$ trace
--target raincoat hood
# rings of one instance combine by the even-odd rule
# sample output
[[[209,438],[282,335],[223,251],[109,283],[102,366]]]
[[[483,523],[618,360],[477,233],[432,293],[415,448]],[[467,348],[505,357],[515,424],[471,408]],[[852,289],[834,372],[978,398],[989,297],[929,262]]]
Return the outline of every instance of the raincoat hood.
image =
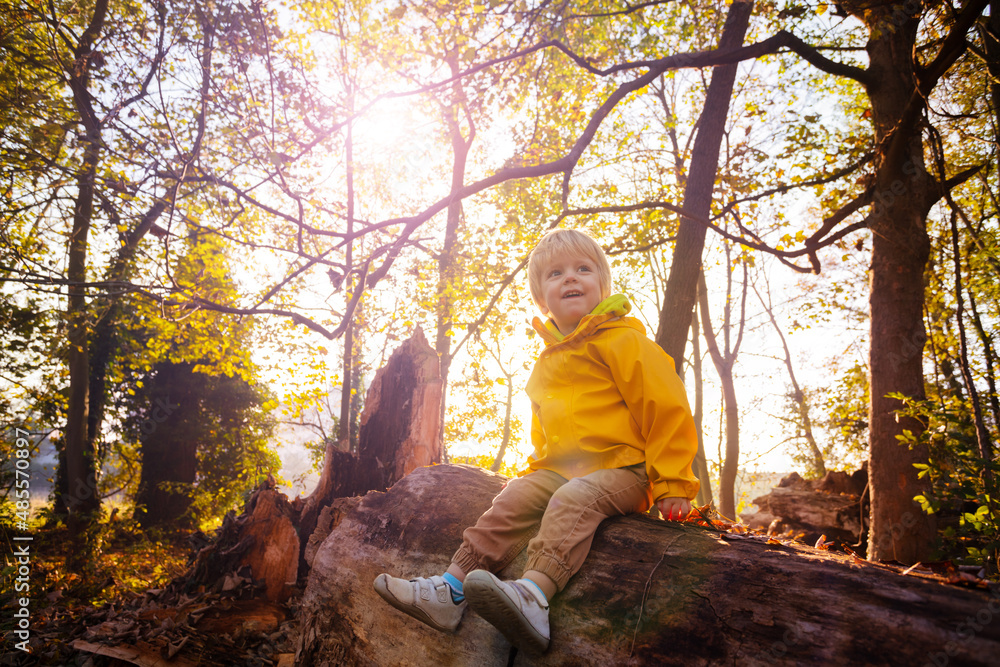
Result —
[[[582,318],[574,331],[565,336],[557,327],[554,320],[550,318],[543,322],[541,318],[536,316],[532,323],[534,329],[540,335],[547,346],[574,339],[582,339],[602,325],[614,321],[621,321],[632,309],[631,303],[624,294],[615,294],[605,299],[598,304],[591,313]],[[622,323],[633,328],[637,328],[645,334],[645,329],[639,321],[634,318],[630,318]]]

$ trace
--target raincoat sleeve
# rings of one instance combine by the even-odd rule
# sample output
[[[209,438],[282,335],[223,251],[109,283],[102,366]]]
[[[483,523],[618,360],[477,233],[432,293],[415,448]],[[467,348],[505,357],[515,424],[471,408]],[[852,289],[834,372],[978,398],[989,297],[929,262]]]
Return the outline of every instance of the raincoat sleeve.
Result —
[[[531,442],[533,449],[532,453],[529,457],[525,469],[517,474],[524,475],[531,471],[531,466],[538,460],[545,457],[546,453],[546,442],[543,430],[538,415],[538,407],[532,404]]]
[[[700,484],[692,470],[692,463],[697,452],[697,434],[683,384],[674,369],[674,361],[659,346],[638,331],[617,341],[607,360],[614,380],[645,441],[646,470],[651,483],[654,501],[669,497],[695,498]]]

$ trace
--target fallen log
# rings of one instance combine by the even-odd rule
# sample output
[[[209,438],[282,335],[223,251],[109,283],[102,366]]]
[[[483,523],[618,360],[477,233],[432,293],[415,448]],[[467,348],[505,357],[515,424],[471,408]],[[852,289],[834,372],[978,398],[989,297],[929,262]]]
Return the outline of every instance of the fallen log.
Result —
[[[865,488],[867,484],[867,466],[852,474],[830,471],[820,480],[806,480],[794,472],[782,479],[777,487],[766,494],[753,500],[759,511],[742,515],[743,520],[751,527],[765,529],[769,534],[797,538],[809,545],[816,544],[820,537],[840,548],[846,547],[863,556],[866,552],[868,503]]]
[[[455,634],[441,634],[386,605],[372,590],[372,580],[383,571],[406,577],[443,572],[467,525],[475,521],[504,483],[504,477],[467,466],[442,465],[417,469],[386,492],[341,499],[324,511],[309,557],[311,570],[299,610],[300,633],[296,659],[298,665],[731,665],[995,665],[1000,654],[1000,590],[970,577],[971,588],[948,584],[943,577],[911,570],[906,576],[888,566],[757,535],[730,534],[690,523],[674,524],[638,515],[609,520],[600,527],[585,566],[551,605],[552,645],[544,657],[517,656],[509,663],[510,648],[499,632],[470,612]],[[504,574],[519,575],[524,554]]]

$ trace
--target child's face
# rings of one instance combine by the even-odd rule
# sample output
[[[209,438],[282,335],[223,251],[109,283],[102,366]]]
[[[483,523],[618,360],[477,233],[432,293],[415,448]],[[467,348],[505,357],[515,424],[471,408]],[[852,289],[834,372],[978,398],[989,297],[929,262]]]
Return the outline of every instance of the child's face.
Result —
[[[550,315],[561,332],[566,336],[573,331],[584,316],[590,313],[602,300],[600,280],[594,263],[585,257],[567,254],[557,254],[550,258],[542,274],[541,287],[541,309]]]

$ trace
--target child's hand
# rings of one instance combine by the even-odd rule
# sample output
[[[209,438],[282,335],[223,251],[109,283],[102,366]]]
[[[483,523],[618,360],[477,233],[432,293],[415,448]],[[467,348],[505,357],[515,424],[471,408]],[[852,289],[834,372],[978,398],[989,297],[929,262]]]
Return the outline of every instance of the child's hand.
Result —
[[[657,507],[661,515],[664,520],[674,520],[681,521],[685,519],[691,510],[691,504],[689,500],[685,498],[673,497],[661,498],[656,503]]]

